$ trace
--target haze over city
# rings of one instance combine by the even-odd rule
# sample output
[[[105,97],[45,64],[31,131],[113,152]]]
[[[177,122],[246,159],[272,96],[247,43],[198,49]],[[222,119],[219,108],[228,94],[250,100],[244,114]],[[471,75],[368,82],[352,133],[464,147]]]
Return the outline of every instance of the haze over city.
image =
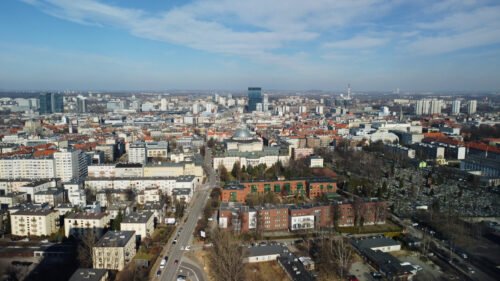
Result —
[[[118,1],[10,0],[0,4],[0,90],[162,90],[177,89],[206,90],[211,89],[240,90],[249,85],[260,85],[267,89],[286,90],[344,90],[349,82],[359,91],[391,91],[399,87],[403,91],[494,91],[500,88],[498,76],[500,65],[500,4],[496,1],[471,1],[459,0],[383,1],[373,0],[351,1],[268,1]]]

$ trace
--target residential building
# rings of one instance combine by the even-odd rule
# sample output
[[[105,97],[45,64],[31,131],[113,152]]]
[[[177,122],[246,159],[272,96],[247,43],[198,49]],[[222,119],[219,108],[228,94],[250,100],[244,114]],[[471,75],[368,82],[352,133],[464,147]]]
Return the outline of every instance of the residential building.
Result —
[[[128,153],[128,162],[131,163],[136,163],[144,165],[147,163],[147,153],[146,144],[144,143],[134,143],[129,146]]]
[[[26,209],[24,210],[20,210],[14,213],[11,212],[11,231],[12,235],[19,236],[48,236],[58,231],[59,221],[59,213],[56,211],[48,209]]]
[[[34,194],[33,201],[34,203],[41,204],[47,203],[49,206],[54,207],[59,204],[64,202],[64,193],[63,189],[57,189],[53,188],[55,189],[50,189],[43,191],[39,191]]]
[[[135,231],[108,231],[96,244],[92,249],[93,263],[94,269],[122,270],[134,257],[136,253],[136,246]]]
[[[67,215],[64,219],[65,236],[67,237],[71,236],[82,237],[91,230],[98,239],[103,235],[105,230],[110,226],[110,214],[103,212],[94,213],[88,212],[81,212],[79,213],[71,213]]]
[[[471,100],[468,102],[467,113],[470,115],[475,114],[477,110],[477,101],[475,100]]]
[[[154,231],[154,217],[153,212],[145,211],[146,212],[135,213],[131,213],[125,216],[122,221],[119,228],[123,231],[125,230],[130,231],[134,231],[138,240],[141,240],[152,235]]]
[[[452,103],[452,115],[459,115],[460,113],[461,101],[459,100],[454,100]]]

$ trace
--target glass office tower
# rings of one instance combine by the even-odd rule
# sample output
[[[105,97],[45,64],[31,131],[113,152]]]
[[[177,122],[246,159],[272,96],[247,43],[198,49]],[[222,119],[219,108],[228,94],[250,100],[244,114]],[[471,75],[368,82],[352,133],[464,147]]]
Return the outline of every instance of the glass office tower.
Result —
[[[260,87],[249,87],[248,90],[248,111],[251,112],[258,110],[257,109],[257,104],[263,102],[262,96],[261,89]]]

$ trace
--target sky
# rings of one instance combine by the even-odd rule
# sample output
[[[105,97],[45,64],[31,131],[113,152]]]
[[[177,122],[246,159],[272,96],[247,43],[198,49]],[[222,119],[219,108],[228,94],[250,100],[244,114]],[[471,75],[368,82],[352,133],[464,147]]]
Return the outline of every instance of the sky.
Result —
[[[175,89],[198,90],[244,90],[249,86],[261,86],[265,89],[286,90],[343,90],[350,83],[354,91],[391,91],[399,87],[403,91],[499,91],[500,84],[500,1],[464,0],[253,0],[208,0],[192,1],[170,0],[0,0],[0,90],[171,90]]]

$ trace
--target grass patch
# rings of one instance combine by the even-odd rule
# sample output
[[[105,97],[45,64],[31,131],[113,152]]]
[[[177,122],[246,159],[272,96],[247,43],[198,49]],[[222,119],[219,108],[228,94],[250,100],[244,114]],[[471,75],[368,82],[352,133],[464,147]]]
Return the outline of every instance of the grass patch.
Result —
[[[289,280],[286,274],[283,270],[279,265],[277,261],[273,261],[269,262],[264,262],[248,264],[245,265],[246,276],[248,281],[274,281]]]

